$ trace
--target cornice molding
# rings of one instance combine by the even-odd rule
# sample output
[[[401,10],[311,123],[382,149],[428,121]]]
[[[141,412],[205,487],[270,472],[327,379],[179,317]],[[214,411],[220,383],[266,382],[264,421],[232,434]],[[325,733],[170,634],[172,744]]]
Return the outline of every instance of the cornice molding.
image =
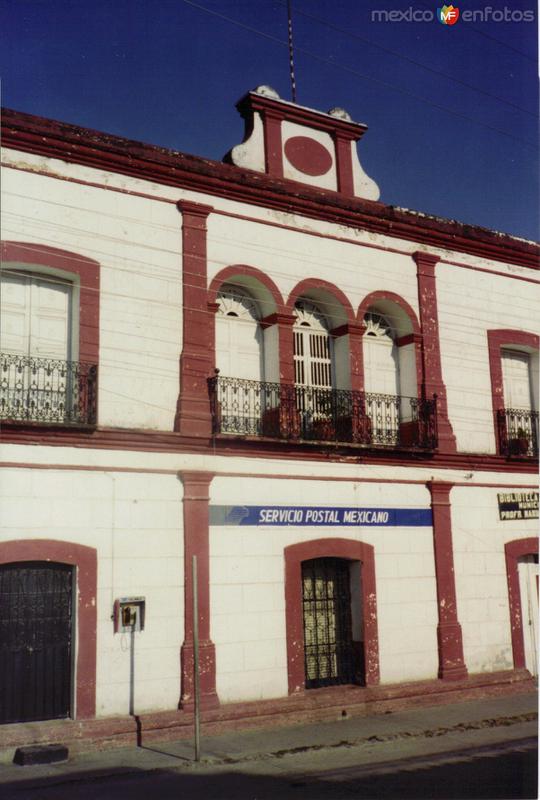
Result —
[[[337,193],[190,155],[10,110],[4,108],[2,119],[2,143],[4,147],[49,157],[193,191],[360,229],[429,246],[468,254],[539,270],[540,245],[486,229],[439,218],[417,214],[378,202],[344,197]]]

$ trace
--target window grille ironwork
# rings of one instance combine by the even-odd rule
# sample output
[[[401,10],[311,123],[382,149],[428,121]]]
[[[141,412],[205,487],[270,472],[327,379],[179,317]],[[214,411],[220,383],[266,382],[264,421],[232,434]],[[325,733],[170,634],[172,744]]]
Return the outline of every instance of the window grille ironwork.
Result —
[[[359,683],[359,665],[355,665],[355,650],[352,638],[352,619],[349,562],[338,558],[321,558],[302,563],[302,592],[306,689],[339,684]]]
[[[210,401],[214,433],[219,433],[293,440],[332,442],[370,447],[405,448],[432,450],[437,447],[436,395],[431,400],[346,390],[254,381],[217,375],[209,380]]]
[[[539,412],[525,409],[504,408],[498,410],[497,416],[500,453],[510,457],[527,458],[538,458],[539,452],[538,444],[539,438]]]
[[[15,354],[0,354],[0,419],[15,422],[36,422],[44,424],[79,425],[95,425],[97,420],[97,366],[81,362],[47,359]]]

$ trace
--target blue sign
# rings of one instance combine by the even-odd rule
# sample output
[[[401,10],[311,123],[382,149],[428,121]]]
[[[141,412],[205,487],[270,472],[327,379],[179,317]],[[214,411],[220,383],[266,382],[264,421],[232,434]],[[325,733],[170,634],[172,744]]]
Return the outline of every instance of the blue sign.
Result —
[[[378,526],[420,527],[432,525],[432,514],[430,508],[387,508],[341,507],[255,506],[236,506],[216,505],[210,507],[210,525],[219,526]]]

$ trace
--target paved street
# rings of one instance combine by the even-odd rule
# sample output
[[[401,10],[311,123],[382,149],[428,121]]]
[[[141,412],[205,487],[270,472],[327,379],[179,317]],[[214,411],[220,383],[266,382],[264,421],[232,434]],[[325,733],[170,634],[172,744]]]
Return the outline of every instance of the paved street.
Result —
[[[342,761],[342,754],[337,750],[321,759],[312,753],[296,754],[272,763],[265,761],[233,766],[180,766],[175,770],[137,771],[127,775],[111,775],[95,778],[90,772],[58,785],[54,778],[44,780],[41,785],[28,786],[25,780],[16,787],[5,785],[1,796],[6,800],[115,800],[122,798],[132,800],[145,800],[149,797],[164,800],[200,798],[206,800],[334,800],[350,798],[381,798],[400,800],[411,798],[455,799],[478,798],[536,798],[536,743],[534,738],[500,746],[386,762],[377,766],[334,766]],[[323,759],[327,766],[321,770]]]

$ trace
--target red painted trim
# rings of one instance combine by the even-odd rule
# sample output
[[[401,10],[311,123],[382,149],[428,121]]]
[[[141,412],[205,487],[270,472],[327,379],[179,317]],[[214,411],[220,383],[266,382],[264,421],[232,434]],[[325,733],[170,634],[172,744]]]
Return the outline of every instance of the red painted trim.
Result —
[[[453,453],[457,450],[456,440],[448,416],[446,389],[443,379],[441,361],[435,268],[439,260],[438,256],[421,251],[417,251],[413,256],[417,265],[418,292],[421,330],[423,339],[422,344],[423,384],[422,394],[426,397],[432,397],[435,393],[438,399],[437,404],[438,446],[440,452]]]
[[[441,259],[440,263],[453,266],[460,268],[502,277],[510,279],[518,280],[540,285],[540,281],[536,279],[512,273],[489,269],[442,258]],[[512,261],[509,257],[508,261]]]
[[[0,542],[0,564],[30,561],[48,561],[76,566],[76,590],[78,594],[77,615],[77,634],[76,638],[77,656],[75,681],[76,719],[82,719],[95,716],[97,601],[97,549],[69,542],[45,539],[26,539],[13,541]]]
[[[284,301],[280,291],[274,281],[265,273],[257,268],[242,264],[238,264],[228,266],[219,271],[214,277],[211,282],[208,291],[208,303],[215,303],[217,299],[217,294],[223,284],[233,281],[236,276],[252,278],[266,288],[272,296],[275,306],[272,310],[264,308],[264,317],[274,313],[283,313],[284,309]]]
[[[371,307],[381,300],[385,301],[389,301],[393,303],[403,310],[409,319],[412,327],[412,333],[421,336],[421,330],[419,322],[415,312],[408,302],[399,295],[393,292],[386,290],[378,290],[370,293],[362,300],[357,313],[357,319],[360,324],[363,323],[365,315]]]
[[[346,323],[331,330],[330,333],[332,336],[338,338],[345,335],[349,335],[353,336],[362,337],[365,331],[365,325],[361,324],[353,323]]]
[[[338,193],[296,184],[292,194],[290,181],[274,179],[262,174],[192,156],[164,151],[159,148],[11,110],[4,108],[2,122],[3,145],[17,150],[60,159],[72,163],[87,165],[168,185],[198,191],[326,221],[409,240],[432,247],[442,247],[454,251],[458,250],[478,256],[538,269],[538,245],[484,229],[434,217],[424,216],[372,201],[346,198]]]
[[[416,345],[421,345],[422,339],[421,335],[416,333],[411,333],[398,338],[395,342],[397,347],[401,347],[406,346],[413,343]]]
[[[382,483],[410,485],[426,485],[425,479],[415,479],[363,478],[324,475],[320,476],[289,473],[269,473],[222,471],[216,471],[213,475],[223,477],[230,477],[287,480],[295,479],[313,481],[359,483]],[[1,463],[2,468],[73,471],[110,471],[124,473],[178,475],[178,469],[141,468],[116,466],[112,469],[110,465],[95,466],[62,464],[22,462],[11,462],[5,461]],[[507,484],[484,482],[456,482],[452,485],[467,488],[496,488],[500,490],[515,489],[536,489],[536,484],[513,483]]]
[[[211,434],[212,427],[207,380],[212,373],[215,363],[215,350],[214,315],[208,314],[207,275],[207,218],[213,209],[209,206],[189,201],[180,201],[177,206],[182,215],[182,260],[183,312],[182,318],[183,346],[180,361],[180,384],[175,421],[175,430],[185,435],[207,437]]]
[[[327,132],[339,131],[343,137],[347,136],[351,140],[358,140],[367,129],[367,125],[341,119],[322,112],[310,109],[296,104],[281,100],[277,100],[254,92],[249,92],[236,104],[237,108],[243,116],[250,111],[270,112],[282,120],[286,120]]]
[[[285,230],[289,230],[316,237],[353,244],[359,246],[391,253],[410,256],[410,251],[380,245],[325,233],[321,233],[254,217],[215,209],[214,213],[227,217],[256,223]],[[0,160],[0,166],[9,169],[41,175],[52,179],[105,190],[164,203],[176,205],[177,201],[161,196],[113,186],[97,182],[92,182],[66,176],[61,176],[42,169],[31,169],[6,162]],[[507,273],[441,258],[440,263],[489,274],[540,285],[540,281],[535,279],[511,273]]]
[[[311,138],[304,136],[292,136],[285,142],[284,151],[287,159],[294,168],[306,175],[314,177],[324,175],[329,171],[333,163],[332,155],[321,143]]]
[[[505,407],[502,364],[502,348],[506,346],[519,346],[538,351],[540,347],[540,337],[535,334],[517,330],[505,329],[487,330],[488,346],[488,353],[490,370],[492,403],[496,450],[500,454],[500,442],[498,432],[498,412]]]
[[[334,137],[336,156],[337,187],[339,192],[348,197],[354,197],[355,193],[352,158],[351,145],[351,139],[342,135],[336,131]]]
[[[518,570],[518,559],[523,556],[538,554],[538,538],[532,537],[515,540],[505,544],[505,555],[509,601],[511,636],[514,664],[515,668],[525,668],[525,653],[522,609]]]
[[[21,426],[2,424],[2,443],[42,445],[57,447],[70,447],[103,450],[184,454],[227,455],[267,459],[280,459],[304,462],[308,459],[315,462],[385,465],[390,466],[411,466],[472,471],[477,470],[498,473],[537,474],[537,465],[532,461],[511,461],[501,456],[469,453],[442,454],[405,451],[394,452],[369,450],[353,445],[328,444],[284,441],[245,437],[217,436],[207,438],[141,429],[122,429],[114,428],[75,432],[71,429]]]
[[[294,310],[295,302],[304,297],[307,298],[313,297],[313,291],[322,292],[329,295],[333,298],[332,305],[335,305],[334,299],[341,306],[345,313],[349,323],[355,324],[355,315],[351,303],[345,294],[337,287],[333,284],[322,279],[312,278],[308,278],[299,282],[293,289],[289,295],[285,308],[288,313],[294,314]]]
[[[449,483],[431,481],[426,484],[430,491],[433,520],[433,539],[437,590],[438,622],[437,630],[439,654],[439,679],[460,680],[467,677],[467,670],[464,660],[461,625],[458,620],[453,555],[450,494],[453,484]]]
[[[288,675],[288,684],[289,694],[305,691],[304,649],[301,566],[303,561],[325,557],[336,557],[361,562],[361,581],[366,685],[370,686],[379,683],[379,659],[374,548],[370,545],[360,542],[341,538],[323,538],[284,547],[285,575],[286,626]]]
[[[209,529],[209,486],[215,474],[207,472],[198,472],[184,471],[179,473],[184,488],[183,505],[184,575],[184,639],[181,650],[181,690],[179,707],[192,709],[194,701],[193,676],[193,597],[192,558],[197,556],[198,595],[199,651],[201,699],[204,708],[210,708],[219,705],[216,689],[215,647],[210,637]]]
[[[0,259],[4,268],[13,265],[22,265],[26,268],[35,267],[38,272],[40,267],[47,266],[62,271],[68,279],[76,275],[79,279],[79,352],[76,360],[96,365],[99,363],[99,342],[100,328],[99,324],[100,302],[100,266],[98,262],[76,253],[39,244],[9,241],[3,241],[0,245]]]
[[[266,172],[270,177],[279,178],[283,178],[282,132],[281,131],[282,118],[270,110],[264,110],[262,116],[263,122]]]
[[[267,328],[272,326],[276,324],[280,324],[286,326],[293,326],[296,320],[294,316],[282,313],[273,313],[263,318],[260,322],[262,328]]]

